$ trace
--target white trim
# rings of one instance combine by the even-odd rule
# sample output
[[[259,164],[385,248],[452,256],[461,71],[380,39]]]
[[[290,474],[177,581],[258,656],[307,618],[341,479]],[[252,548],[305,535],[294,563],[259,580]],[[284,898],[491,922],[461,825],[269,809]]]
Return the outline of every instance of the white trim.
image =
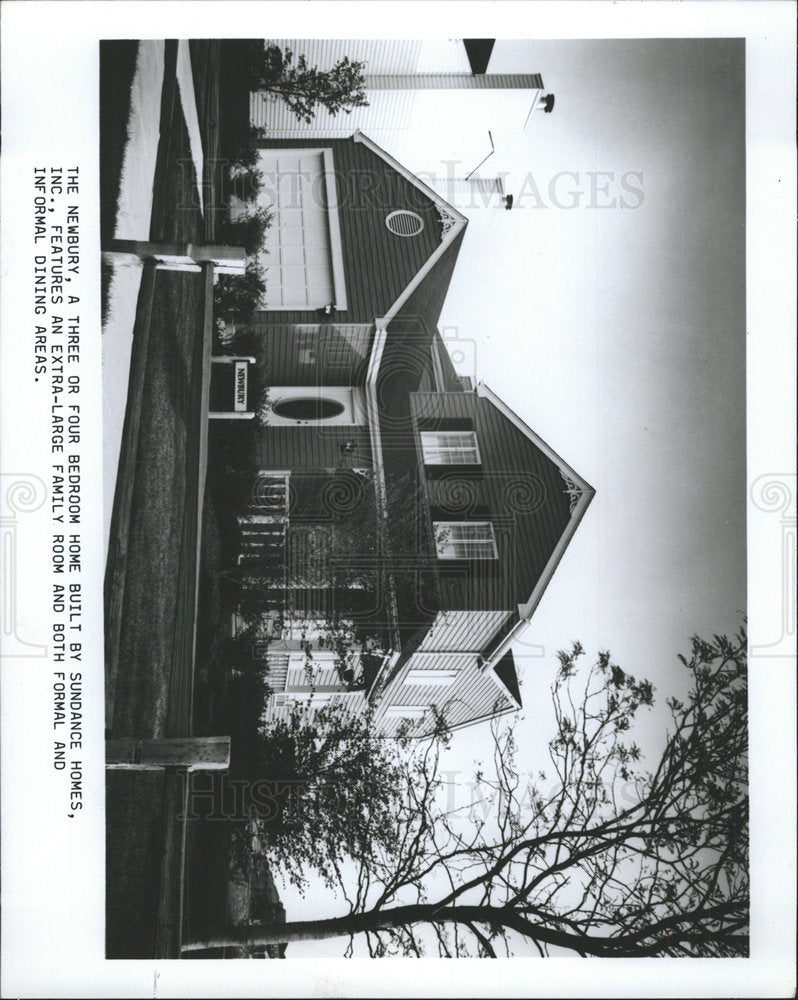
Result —
[[[467,218],[441,197],[439,193],[422,181],[364,134],[361,130],[356,130],[352,137],[355,142],[363,144],[430,199],[442,211],[453,219],[453,223],[445,233],[441,242],[382,318],[377,320],[378,325],[387,326],[407,300],[443,255],[454,240],[467,224]]]
[[[495,665],[498,661],[494,659],[489,670],[484,670],[483,674],[487,673],[499,689],[501,693],[510,703],[516,709],[520,709],[523,707],[521,703],[510,691],[495,671]]]
[[[387,339],[387,330],[378,323],[374,334],[365,383],[365,402],[372,454],[372,464],[377,486],[377,503],[383,522],[388,520],[387,491],[382,454],[381,437],[379,422],[379,407],[376,384],[379,367]],[[397,633],[393,633],[391,640],[395,648],[393,654],[384,661],[378,672],[372,688],[377,689],[381,677],[387,676],[386,671],[392,670],[400,651]],[[398,612],[393,575],[387,572],[388,596],[394,628],[398,618]]]
[[[426,705],[387,705],[383,711],[382,719],[392,719],[401,718],[409,720],[415,720],[422,719],[431,706]]]
[[[381,439],[379,424],[379,406],[376,390],[377,376],[381,359],[387,340],[387,329],[378,325],[375,331],[365,383],[367,415],[373,456],[372,455],[373,466],[377,475],[378,495],[382,517],[387,520],[387,493],[382,456]]]
[[[433,521],[433,532],[436,549],[436,555],[439,560],[463,560],[490,561],[498,559],[498,551],[493,524],[489,521]],[[462,538],[448,542],[444,539],[444,547],[448,544],[455,546],[459,544],[466,545],[471,541],[478,543],[492,543],[493,555],[472,554],[466,555],[442,554],[438,534],[440,529],[464,528],[462,527],[488,527],[490,536],[486,538]]]
[[[410,667],[402,680],[402,686],[450,686],[455,683],[459,675],[459,670],[451,668],[442,669]]]
[[[450,732],[458,731],[477,724],[481,722],[495,719],[519,711],[519,707],[513,703],[513,699],[508,697],[509,704],[507,708],[503,709],[498,712],[489,712],[482,716],[447,726]],[[417,738],[424,738],[428,733],[419,733]],[[417,734],[410,734],[414,736]]]
[[[467,465],[480,466],[482,462],[478,443],[477,432],[472,430],[459,430],[455,431],[420,431],[423,464],[433,466]],[[434,461],[429,458],[425,444],[425,438],[429,439],[441,435],[458,435],[462,436],[469,435],[472,440],[467,448],[458,448],[450,446],[429,444],[429,451],[433,451],[443,452],[449,450],[473,453],[475,461]]]
[[[424,228],[424,221],[421,215],[414,211],[406,209],[399,209],[390,212],[386,217],[385,222],[386,226],[392,234],[402,238],[412,238],[421,234]],[[394,219],[412,217],[418,224],[418,228],[411,232],[403,232],[393,228],[391,224]]]
[[[332,148],[323,148],[323,154],[325,183],[327,198],[327,214],[330,233],[330,244],[333,275],[333,283],[336,297],[335,302],[336,311],[344,311],[347,307],[345,273],[341,235],[334,159]]]
[[[555,571],[580,521],[595,494],[595,490],[580,476],[484,383],[480,382],[476,388],[478,396],[487,399],[497,409],[561,470],[581,491],[579,499],[571,514],[570,519],[559,539],[527,602],[518,606],[518,612],[523,623],[530,619]],[[498,649],[506,648],[507,638]],[[495,662],[497,653],[494,653],[490,662]]]
[[[330,258],[336,311],[345,311],[347,307],[346,288],[339,210],[335,172],[334,155],[331,147],[300,147],[277,148],[264,147],[259,150],[259,155],[265,157],[293,156],[301,159],[303,155],[316,155],[321,154],[327,204],[328,231],[330,242]],[[267,303],[262,310],[268,312],[303,311],[313,311],[317,307],[302,305],[286,305],[272,306]],[[268,297],[268,280],[266,294]]]

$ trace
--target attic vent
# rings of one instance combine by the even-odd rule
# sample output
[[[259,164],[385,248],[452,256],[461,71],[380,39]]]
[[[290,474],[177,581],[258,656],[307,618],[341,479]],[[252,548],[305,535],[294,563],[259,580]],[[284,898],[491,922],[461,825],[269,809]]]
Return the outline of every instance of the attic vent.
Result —
[[[418,235],[424,229],[424,222],[420,215],[414,212],[406,210],[398,210],[390,213],[386,219],[386,225],[389,230],[396,235],[404,237],[410,237]]]

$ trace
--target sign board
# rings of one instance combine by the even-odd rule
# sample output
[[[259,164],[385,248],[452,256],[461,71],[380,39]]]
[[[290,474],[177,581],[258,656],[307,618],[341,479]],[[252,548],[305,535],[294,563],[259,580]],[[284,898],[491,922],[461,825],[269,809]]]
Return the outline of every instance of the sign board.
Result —
[[[234,411],[239,412],[247,411],[248,361],[235,361],[235,367],[234,390]]]

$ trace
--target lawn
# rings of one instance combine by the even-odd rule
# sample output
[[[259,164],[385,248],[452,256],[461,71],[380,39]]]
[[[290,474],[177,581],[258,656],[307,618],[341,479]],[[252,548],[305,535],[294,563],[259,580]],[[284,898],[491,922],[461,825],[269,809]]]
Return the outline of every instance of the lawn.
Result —
[[[151,307],[146,336],[137,326],[107,574],[106,627],[110,660],[108,735],[139,738],[196,734],[218,735],[219,707],[225,696],[225,673],[220,651],[229,624],[222,610],[219,580],[236,526],[234,518],[219,516],[213,474],[205,484],[199,576],[196,560],[201,413],[200,379],[204,363],[203,312],[206,290],[202,274],[159,271],[151,273]],[[107,780],[106,845],[107,958],[176,956],[182,904],[188,924],[225,915],[232,823],[207,821],[176,823],[180,805],[173,778],[149,772],[109,771]],[[175,82],[176,43],[165,43],[165,82],[161,98],[161,139],[157,154],[150,239],[159,242],[213,242],[216,228],[217,152],[219,117],[219,42],[190,42],[197,109],[206,161],[204,183],[205,217],[200,211],[188,132]],[[119,170],[123,146],[109,144],[109,162],[102,169],[105,202],[114,206],[119,192],[109,175]],[[125,114],[124,74],[104,98],[104,115]],[[193,658],[194,593],[198,593],[196,665]],[[103,55],[112,67],[113,45]]]
[[[118,650],[109,693],[114,707],[107,723],[108,736],[155,737],[190,733],[192,649],[186,638],[192,633],[194,584],[192,561],[195,551],[200,400],[198,390],[203,351],[204,276],[197,273],[155,272],[148,336],[135,337],[129,399],[135,399],[139,425],[124,438],[115,505],[120,508],[120,482],[126,484],[130,509],[116,510],[108,573],[116,581]],[[179,925],[180,893],[173,874],[182,870],[183,836],[173,822],[180,804],[163,773],[107,772],[106,848],[107,957],[151,957],[159,951],[164,931]],[[205,235],[186,125],[174,80],[176,44],[167,42],[162,103],[161,140],[158,151],[151,231],[152,240],[203,242]],[[114,204],[119,155],[102,169],[105,204]],[[112,97],[116,98],[122,120],[125,91],[121,83],[107,96],[104,114],[112,114]]]
[[[117,41],[112,43],[104,42],[100,44],[99,104],[100,128],[100,162],[102,166],[102,179],[100,189],[100,231],[102,242],[113,237],[125,145],[128,137],[128,124],[131,87],[135,71],[138,46],[138,41]]]

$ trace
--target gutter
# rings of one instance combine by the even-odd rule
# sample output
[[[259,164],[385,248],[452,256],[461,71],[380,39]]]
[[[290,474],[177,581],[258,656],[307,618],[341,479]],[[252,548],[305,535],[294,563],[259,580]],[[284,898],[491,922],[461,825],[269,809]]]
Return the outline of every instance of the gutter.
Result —
[[[377,379],[380,365],[387,339],[386,325],[381,319],[377,322],[365,383],[365,393],[373,466],[375,472],[378,513],[378,537],[384,539],[384,527],[388,517],[387,492],[382,454],[381,434],[379,424],[379,407],[377,395]],[[372,692],[378,689],[382,679],[390,673],[400,656],[401,648],[397,626],[398,620],[398,609],[395,584],[393,574],[388,570],[385,577],[387,584],[387,597],[389,604],[391,620],[390,627],[393,652],[384,660],[372,685]]]

